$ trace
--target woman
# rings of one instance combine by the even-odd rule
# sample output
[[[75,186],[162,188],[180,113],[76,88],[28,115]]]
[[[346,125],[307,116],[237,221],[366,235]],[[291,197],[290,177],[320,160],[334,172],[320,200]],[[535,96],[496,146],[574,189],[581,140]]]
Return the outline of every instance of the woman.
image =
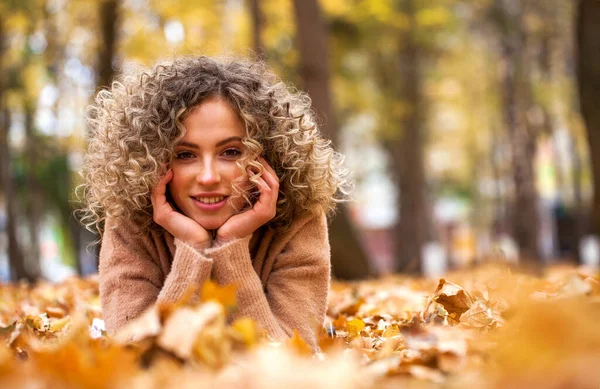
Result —
[[[175,302],[188,289],[211,279],[222,285],[236,284],[239,309],[235,315],[252,317],[273,339],[284,340],[296,330],[315,351],[318,342],[314,329],[322,324],[325,315],[330,278],[330,256],[326,216],[334,211],[335,203],[344,200],[351,186],[347,171],[342,166],[343,158],[317,130],[306,95],[291,91],[262,64],[237,60],[221,62],[207,57],[185,57],[158,64],[149,69],[129,69],[109,89],[99,92],[88,114],[90,129],[89,144],[83,171],[86,206],[83,224],[102,233],[99,270],[101,304],[107,329],[111,334],[155,303]]]

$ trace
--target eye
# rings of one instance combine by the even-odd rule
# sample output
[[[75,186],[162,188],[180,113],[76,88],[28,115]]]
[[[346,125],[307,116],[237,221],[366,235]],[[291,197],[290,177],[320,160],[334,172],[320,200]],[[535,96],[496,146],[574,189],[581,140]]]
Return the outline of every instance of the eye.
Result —
[[[226,157],[233,158],[240,156],[242,153],[239,149],[235,148],[229,148],[225,150],[224,150],[222,154],[223,155]]]
[[[188,151],[182,151],[178,153],[177,154],[177,159],[189,159],[194,157],[194,154]]]

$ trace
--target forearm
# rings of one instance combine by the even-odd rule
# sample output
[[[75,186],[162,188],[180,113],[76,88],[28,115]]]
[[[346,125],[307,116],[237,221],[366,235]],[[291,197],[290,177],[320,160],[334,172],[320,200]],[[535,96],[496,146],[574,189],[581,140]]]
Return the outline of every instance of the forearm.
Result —
[[[176,301],[182,297],[188,289],[193,288],[197,289],[206,281],[210,278],[213,262],[211,259],[205,256],[198,250],[176,238],[175,242],[176,250],[173,260],[171,270],[166,278],[162,288],[157,299],[157,303],[171,303]]]
[[[272,311],[258,276],[253,268],[248,248],[249,237],[229,243],[220,248],[208,249],[206,254],[214,260],[213,273],[216,282],[222,285],[233,284],[237,289],[237,300],[238,310],[233,317],[251,317],[268,332],[271,337],[281,341],[291,335],[281,325]]]

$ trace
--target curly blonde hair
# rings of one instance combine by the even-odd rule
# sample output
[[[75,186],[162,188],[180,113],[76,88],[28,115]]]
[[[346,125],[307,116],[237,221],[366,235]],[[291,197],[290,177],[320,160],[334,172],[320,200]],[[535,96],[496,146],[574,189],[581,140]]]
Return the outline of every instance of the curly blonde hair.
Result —
[[[186,133],[182,122],[193,109],[210,97],[219,96],[231,105],[245,124],[246,133],[243,142],[247,150],[238,163],[245,173],[249,165],[262,175],[262,166],[256,161],[261,154],[275,170],[280,180],[276,217],[268,223],[270,227],[285,229],[296,215],[302,213],[333,213],[336,203],[346,200],[353,184],[348,170],[343,167],[343,158],[318,131],[310,99],[306,94],[290,89],[262,63],[238,59],[221,61],[204,56],[196,57],[182,57],[159,63],[150,68],[129,66],[112,84],[110,89],[100,91],[87,111],[89,130],[88,148],[81,174],[85,182],[77,189],[84,202],[80,219],[87,228],[102,234],[104,221],[108,218],[137,218],[146,227],[152,226],[152,207],[150,196],[152,189],[166,172],[166,167],[174,157],[174,147]],[[244,198],[250,207],[252,199],[248,189],[242,189],[241,181],[250,180],[256,184],[256,179],[246,174],[233,184],[234,193]]]

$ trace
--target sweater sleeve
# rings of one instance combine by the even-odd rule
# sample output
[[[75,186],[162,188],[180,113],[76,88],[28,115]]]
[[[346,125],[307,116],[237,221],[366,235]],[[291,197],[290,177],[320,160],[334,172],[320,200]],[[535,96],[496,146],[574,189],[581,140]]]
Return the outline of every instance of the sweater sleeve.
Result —
[[[175,238],[176,249],[169,274],[165,277],[160,265],[158,250],[153,240],[131,221],[119,221],[117,228],[112,221],[107,220],[100,253],[99,266],[99,282],[102,313],[108,332],[112,334],[128,322],[137,317],[153,304],[157,302],[175,302],[191,286],[200,285],[211,276],[212,260],[202,255],[190,246]]]
[[[317,337],[314,330],[322,325],[325,316],[330,283],[330,249],[328,239],[326,216],[322,215],[306,222],[292,237],[275,259],[274,266],[264,291],[257,273],[253,270],[249,249],[249,237],[234,241],[219,248],[206,250],[205,254],[213,259],[213,275],[219,284],[234,284],[237,288],[237,293],[239,310],[236,316],[247,316],[254,319],[276,340],[283,340],[291,336],[295,328],[313,350],[318,350]]]

